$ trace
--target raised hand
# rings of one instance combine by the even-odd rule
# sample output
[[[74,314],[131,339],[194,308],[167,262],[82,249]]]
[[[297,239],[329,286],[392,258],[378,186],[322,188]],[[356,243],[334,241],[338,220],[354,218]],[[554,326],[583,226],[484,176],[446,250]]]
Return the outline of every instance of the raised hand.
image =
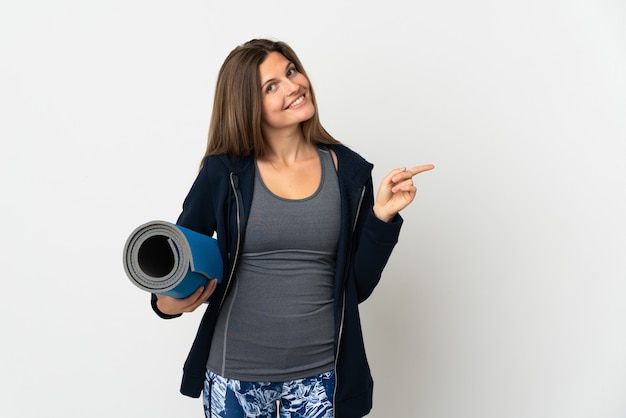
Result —
[[[405,167],[392,170],[388,175],[383,178],[376,197],[373,210],[375,215],[383,221],[388,222],[399,212],[410,204],[414,200],[417,190],[413,182],[413,176],[423,172],[434,169],[434,165],[429,164],[412,167],[410,170]]]

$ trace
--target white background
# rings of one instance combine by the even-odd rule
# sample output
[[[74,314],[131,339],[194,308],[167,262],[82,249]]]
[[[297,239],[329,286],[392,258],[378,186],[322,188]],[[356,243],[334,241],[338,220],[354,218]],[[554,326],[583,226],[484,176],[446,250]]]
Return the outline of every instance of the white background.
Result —
[[[151,219],[175,220],[204,150],[216,74],[229,50],[255,36],[287,41],[301,57],[317,92],[321,119],[331,133],[375,163],[375,182],[395,166],[435,163],[438,168],[417,177],[419,193],[415,203],[404,211],[405,227],[379,288],[361,309],[375,383],[374,418],[621,418],[626,416],[626,173],[623,146],[626,135],[626,4],[620,0],[431,1],[339,2],[223,1],[5,1],[0,8],[0,166],[2,241],[0,417],[201,417],[201,401],[178,395],[181,368],[201,314],[197,312],[175,321],[162,321],[151,312],[147,294],[131,285],[121,264],[123,243],[135,227]]]

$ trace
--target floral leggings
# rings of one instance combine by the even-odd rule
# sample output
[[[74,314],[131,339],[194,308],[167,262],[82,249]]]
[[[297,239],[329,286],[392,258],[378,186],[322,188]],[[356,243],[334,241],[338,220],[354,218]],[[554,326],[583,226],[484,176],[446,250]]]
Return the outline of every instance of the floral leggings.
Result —
[[[285,418],[333,418],[333,397],[335,378],[333,370],[313,377],[284,382],[247,382],[220,377],[207,369],[203,397],[205,414],[207,418],[266,418],[274,417]]]

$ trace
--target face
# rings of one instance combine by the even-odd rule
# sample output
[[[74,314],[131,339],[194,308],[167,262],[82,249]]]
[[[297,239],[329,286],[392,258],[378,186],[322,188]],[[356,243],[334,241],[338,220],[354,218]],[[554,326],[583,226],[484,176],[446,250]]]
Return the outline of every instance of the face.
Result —
[[[284,129],[292,128],[309,119],[315,114],[315,108],[309,96],[310,86],[308,79],[302,74],[297,71],[295,65],[278,52],[271,52],[259,67],[261,83],[262,107],[262,120],[263,128],[266,133]]]

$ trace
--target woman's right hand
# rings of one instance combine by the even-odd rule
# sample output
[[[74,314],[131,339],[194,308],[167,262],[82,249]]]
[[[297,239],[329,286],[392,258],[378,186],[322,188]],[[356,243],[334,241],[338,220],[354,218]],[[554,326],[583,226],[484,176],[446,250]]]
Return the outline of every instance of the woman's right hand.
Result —
[[[217,279],[213,279],[208,281],[207,285],[199,287],[194,293],[187,297],[181,299],[163,295],[156,295],[157,298],[156,305],[159,311],[168,315],[176,315],[188,312],[192,312],[206,301],[216,288],[217,284]]]

